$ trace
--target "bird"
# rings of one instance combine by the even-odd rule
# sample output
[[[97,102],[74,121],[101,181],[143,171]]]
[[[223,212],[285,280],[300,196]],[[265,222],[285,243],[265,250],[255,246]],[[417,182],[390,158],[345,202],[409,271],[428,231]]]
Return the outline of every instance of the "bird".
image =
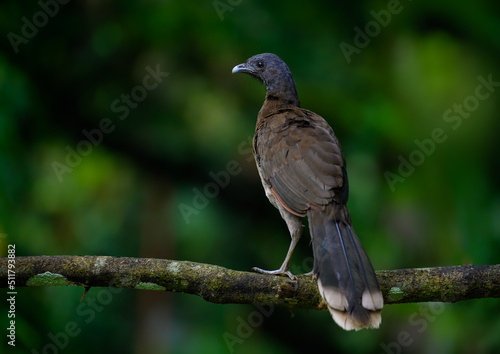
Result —
[[[286,276],[292,279],[298,279],[288,268],[295,247],[301,237],[303,228],[302,219],[307,216],[314,258],[312,274],[317,281],[319,293],[325,302],[334,321],[344,330],[359,330],[365,328],[378,328],[381,323],[381,310],[383,306],[383,296],[373,267],[367,254],[353,228],[347,204],[349,191],[346,163],[341,146],[333,130],[324,118],[312,111],[300,107],[295,81],[287,64],[275,54],[263,53],[251,57],[232,69],[232,73],[246,73],[266,86],[266,97],[257,117],[255,134],[253,138],[253,151],[259,175],[267,197],[271,203],[278,209],[290,232],[291,240],[285,259],[279,269],[270,271],[255,267],[251,270],[264,274]]]

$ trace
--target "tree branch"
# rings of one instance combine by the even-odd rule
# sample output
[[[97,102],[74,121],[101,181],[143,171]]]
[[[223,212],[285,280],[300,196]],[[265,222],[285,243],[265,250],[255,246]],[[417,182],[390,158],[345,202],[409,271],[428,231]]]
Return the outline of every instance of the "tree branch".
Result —
[[[166,291],[186,293],[197,295],[210,302],[222,304],[232,303],[245,304],[257,303],[295,308],[316,309],[326,309],[317,290],[316,281],[310,276],[300,275],[296,281],[283,277],[231,270],[218,266],[187,261],[101,256],[33,256],[33,257],[15,257],[15,287],[30,286],[71,286],[94,287],[116,287]],[[479,298],[500,297],[500,265],[490,265],[476,266],[462,266],[376,271],[386,304],[435,301],[446,302],[454,302]],[[8,287],[8,279],[14,279],[8,273],[8,257],[0,258],[0,287]]]

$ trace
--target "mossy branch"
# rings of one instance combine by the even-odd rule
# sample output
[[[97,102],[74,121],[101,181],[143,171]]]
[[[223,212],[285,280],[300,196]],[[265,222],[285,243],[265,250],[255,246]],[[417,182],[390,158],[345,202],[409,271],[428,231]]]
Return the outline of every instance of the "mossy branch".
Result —
[[[32,286],[69,286],[96,287],[116,287],[177,292],[197,295],[210,302],[222,304],[232,303],[245,304],[257,303],[295,308],[324,309],[315,281],[312,276],[301,275],[295,282],[286,277],[271,276],[248,272],[231,270],[218,266],[193,262],[158,259],[99,256],[33,256],[33,257],[15,257],[15,287]],[[468,265],[462,266],[376,271],[386,304],[438,301],[443,302],[454,302],[479,298],[500,297],[500,265],[483,265],[477,266]],[[14,279],[12,274],[8,275],[8,257],[0,258],[0,287],[7,287],[9,278]]]

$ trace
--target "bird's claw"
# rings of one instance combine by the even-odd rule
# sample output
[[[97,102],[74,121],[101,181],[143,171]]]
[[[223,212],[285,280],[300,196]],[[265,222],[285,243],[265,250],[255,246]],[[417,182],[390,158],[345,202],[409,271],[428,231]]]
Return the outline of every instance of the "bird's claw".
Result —
[[[254,267],[253,266],[252,271],[258,272],[264,274],[271,275],[288,276],[290,279],[295,280],[297,279],[297,276],[291,273],[289,269],[279,269],[271,271],[262,269],[257,267]]]
[[[302,274],[305,276],[313,276],[316,280],[316,274],[315,276],[314,271],[310,270],[312,271]]]

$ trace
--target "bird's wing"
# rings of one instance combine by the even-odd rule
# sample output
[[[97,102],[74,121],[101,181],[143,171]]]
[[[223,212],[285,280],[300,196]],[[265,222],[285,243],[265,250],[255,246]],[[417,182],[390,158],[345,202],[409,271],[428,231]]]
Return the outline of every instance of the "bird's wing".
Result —
[[[324,206],[334,201],[341,203],[346,203],[348,190],[345,162],[340,145],[332,130],[324,119],[310,111],[298,108],[292,108],[281,110],[264,120],[262,125],[258,126],[254,149],[257,157],[257,162],[263,178],[281,204],[289,211],[303,217],[308,209],[315,208],[322,210]]]

